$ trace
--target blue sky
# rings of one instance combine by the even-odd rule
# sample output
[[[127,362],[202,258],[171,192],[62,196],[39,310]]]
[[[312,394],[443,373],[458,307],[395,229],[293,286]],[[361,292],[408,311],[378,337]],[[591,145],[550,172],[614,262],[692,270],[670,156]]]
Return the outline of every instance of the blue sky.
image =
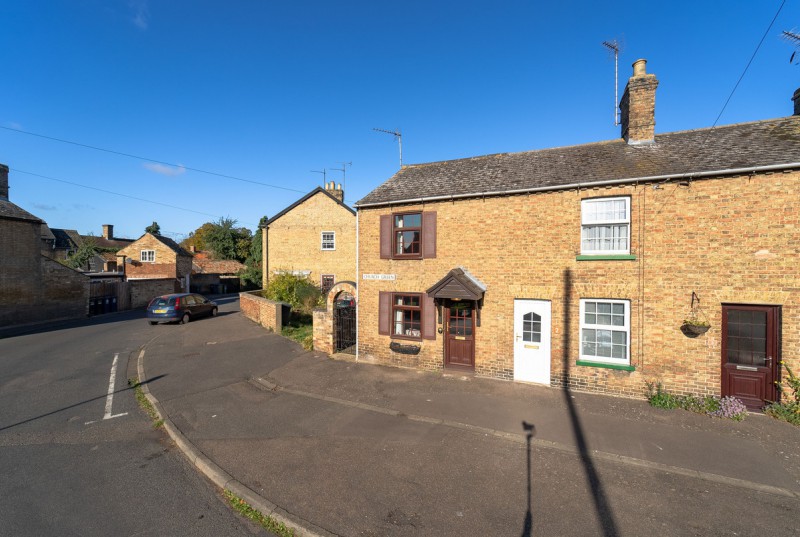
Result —
[[[392,136],[372,129],[402,130],[404,164],[571,145],[619,138],[619,128],[613,125],[614,63],[601,41],[617,39],[623,47],[620,59],[620,95],[636,59],[644,57],[660,81],[656,101],[656,133],[711,127],[780,7],[785,4],[718,124],[729,124],[792,115],[791,93],[800,86],[800,66],[789,63],[795,46],[780,38],[781,30],[800,30],[800,0],[635,2],[539,1],[334,1],[30,0],[0,3],[2,66],[0,107],[0,162],[10,165],[10,200],[54,226],[100,235],[103,223],[115,225],[115,236],[137,238],[156,220],[164,233],[179,240],[205,222],[228,216],[253,231],[262,215],[274,215],[323,182],[321,174],[310,171],[328,169],[328,179],[343,183],[342,164],[346,162],[345,196],[352,204],[398,171],[398,147]],[[182,166],[173,167],[24,134],[19,130]],[[247,180],[239,181],[193,170],[201,170]]]

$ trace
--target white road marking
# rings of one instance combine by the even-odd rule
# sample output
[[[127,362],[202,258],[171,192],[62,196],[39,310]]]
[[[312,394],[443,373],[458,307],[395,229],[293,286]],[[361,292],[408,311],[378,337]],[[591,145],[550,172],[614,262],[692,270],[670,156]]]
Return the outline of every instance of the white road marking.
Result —
[[[119,414],[112,415],[113,396],[115,387],[116,371],[119,353],[116,353],[112,365],[109,383],[108,392],[105,408],[105,413],[103,420],[110,419],[127,415],[127,412]]]

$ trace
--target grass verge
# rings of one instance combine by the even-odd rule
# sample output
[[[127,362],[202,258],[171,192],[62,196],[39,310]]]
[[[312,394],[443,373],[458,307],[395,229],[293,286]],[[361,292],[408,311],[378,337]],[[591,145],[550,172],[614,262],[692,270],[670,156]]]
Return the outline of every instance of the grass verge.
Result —
[[[313,316],[306,314],[301,314],[293,311],[287,324],[281,331],[281,335],[298,342],[307,350],[312,350],[313,346]]]
[[[145,395],[138,378],[132,378],[128,380],[128,386],[134,389],[136,399],[140,407],[146,412],[153,422],[153,427],[156,428],[163,426],[163,420],[159,418],[159,416],[151,402],[147,398]]]
[[[253,521],[269,531],[280,537],[295,537],[294,530],[290,528],[268,515],[265,515],[255,509],[242,499],[237,496],[231,491],[226,489],[224,494],[230,505],[243,516]]]

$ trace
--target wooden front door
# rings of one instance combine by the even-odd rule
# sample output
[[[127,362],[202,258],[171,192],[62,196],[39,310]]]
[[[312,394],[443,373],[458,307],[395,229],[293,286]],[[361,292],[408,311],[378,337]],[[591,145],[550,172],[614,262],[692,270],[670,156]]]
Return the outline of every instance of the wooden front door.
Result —
[[[445,366],[460,366],[474,368],[474,310],[472,302],[460,302],[450,301],[445,306],[446,315],[445,360]]]
[[[777,394],[774,382],[777,378],[777,362],[779,361],[780,308],[775,306],[722,305],[722,396],[736,396],[750,408],[761,408],[769,401],[775,401]]]

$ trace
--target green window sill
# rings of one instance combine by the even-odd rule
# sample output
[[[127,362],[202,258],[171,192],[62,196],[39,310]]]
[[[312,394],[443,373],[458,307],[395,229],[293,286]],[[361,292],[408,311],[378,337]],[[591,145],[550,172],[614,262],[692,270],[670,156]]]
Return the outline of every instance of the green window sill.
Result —
[[[617,370],[629,371],[631,372],[635,371],[635,366],[604,363],[578,360],[575,365],[582,366],[595,367],[612,369]]]
[[[637,259],[636,255],[580,255],[576,256],[576,261],[605,261],[628,260],[635,260]]]

